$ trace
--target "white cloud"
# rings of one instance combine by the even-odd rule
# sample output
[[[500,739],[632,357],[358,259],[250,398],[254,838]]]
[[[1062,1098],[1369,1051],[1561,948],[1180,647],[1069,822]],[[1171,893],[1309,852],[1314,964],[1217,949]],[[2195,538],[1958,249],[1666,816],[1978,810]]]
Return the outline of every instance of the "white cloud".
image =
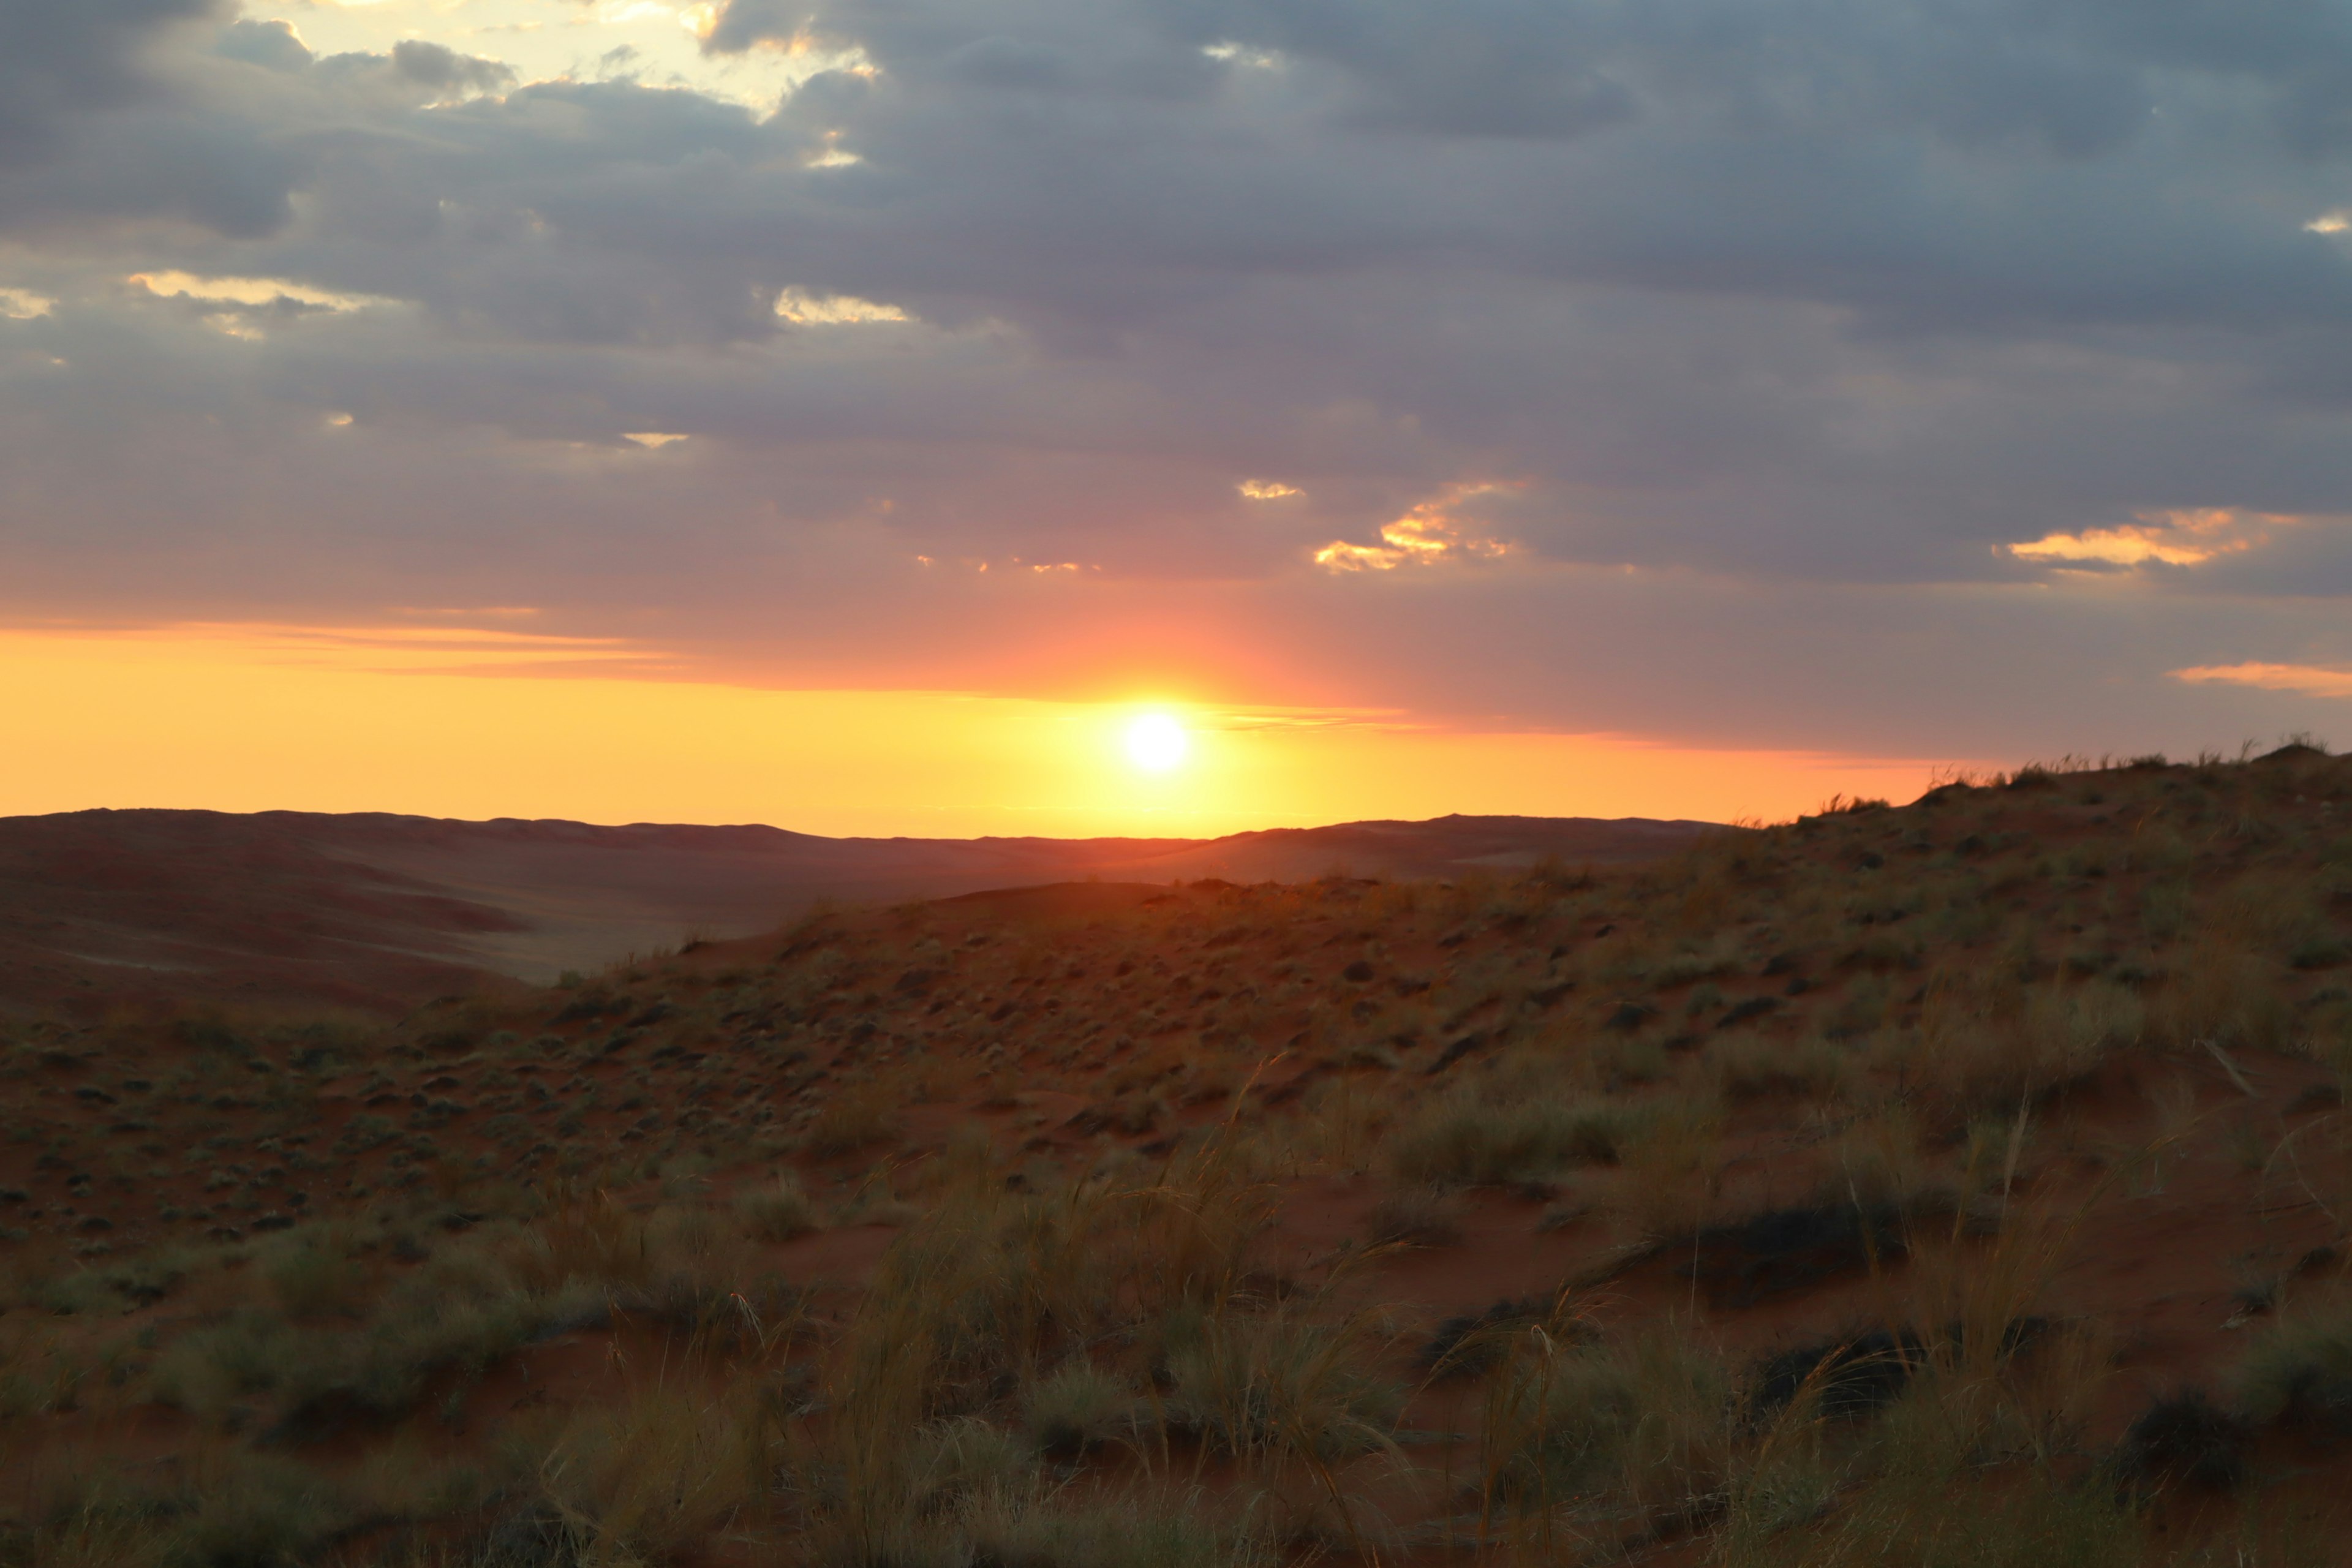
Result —
[[[1259,69],[1274,69],[1281,68],[1286,61],[1279,50],[1247,47],[1230,40],[1222,40],[1202,47],[1201,53],[1211,58]]]
[[[871,68],[855,46],[834,46],[808,39],[741,52],[714,52],[703,47],[724,7],[703,0],[298,0],[303,40],[320,53],[388,52],[403,40],[425,40],[473,55],[489,56],[512,68],[520,82],[593,81],[621,76],[652,88],[679,88],[761,113],[772,110],[798,85],[824,70]]]
[[[650,449],[659,449],[671,444],[688,440],[689,435],[682,433],[646,432],[625,433],[625,439]]]
[[[1305,493],[1300,489],[1279,481],[1257,479],[1244,479],[1236,488],[1244,498],[1254,500],[1275,500],[1296,497]]]
[[[0,317],[16,320],[32,320],[47,314],[58,303],[54,298],[22,289],[0,286]]]
[[[913,319],[900,307],[848,295],[814,295],[798,289],[785,289],[778,298],[774,313],[782,320],[803,325],[841,325],[884,322],[905,322]]]

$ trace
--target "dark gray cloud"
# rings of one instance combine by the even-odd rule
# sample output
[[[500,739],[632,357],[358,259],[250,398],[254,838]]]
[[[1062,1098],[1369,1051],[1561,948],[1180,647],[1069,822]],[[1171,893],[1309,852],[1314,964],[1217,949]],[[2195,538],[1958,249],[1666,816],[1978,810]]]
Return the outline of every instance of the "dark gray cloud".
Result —
[[[524,82],[478,39],[318,57],[264,4],[233,22],[192,5],[101,5],[49,33],[0,0],[0,50],[16,29],[75,92],[16,99],[1,66],[0,217],[22,239],[0,283],[60,301],[48,314],[0,320],[0,553],[13,608],[112,605],[156,614],[349,615],[386,604],[540,602],[572,630],[626,628],[761,678],[1066,687],[1085,668],[1206,668],[1239,693],[1778,743],[1968,752],[2198,743],[2230,715],[2308,723],[2324,704],[2168,679],[2186,664],[2352,659],[2341,633],[2352,531],[2326,520],[2278,526],[2197,564],[2016,557],[2009,546],[2210,508],[2327,520],[2352,513],[2352,229],[2329,216],[2352,204],[2352,28],[2335,5],[2133,0],[840,0],[811,6],[732,0],[707,42],[714,59],[755,60],[781,44],[835,56],[770,113],[639,80]],[[1507,552],[1336,577],[1310,561],[1334,540],[1371,550],[1406,515]],[[298,286],[274,302],[126,285],[163,269]],[[1300,492],[1252,501],[1244,479]]]
[[[446,47],[425,40],[410,39],[396,43],[390,57],[393,68],[401,76],[440,93],[492,91],[512,84],[517,79],[513,68],[499,61],[463,55]]]
[[[187,221],[233,236],[254,237],[274,231],[285,219],[299,162],[244,113],[204,102],[155,58],[173,43],[186,47],[231,8],[226,0],[85,0],[64,5],[42,0],[0,0],[0,230],[84,222],[156,217]],[[226,56],[251,59],[272,44],[264,33],[237,24],[224,39]]]
[[[155,90],[136,60],[142,44],[164,26],[215,15],[227,7],[217,0],[75,0],[69,5],[50,0],[0,0],[0,160],[16,161],[40,151],[57,134],[59,122],[79,113],[139,99]]]

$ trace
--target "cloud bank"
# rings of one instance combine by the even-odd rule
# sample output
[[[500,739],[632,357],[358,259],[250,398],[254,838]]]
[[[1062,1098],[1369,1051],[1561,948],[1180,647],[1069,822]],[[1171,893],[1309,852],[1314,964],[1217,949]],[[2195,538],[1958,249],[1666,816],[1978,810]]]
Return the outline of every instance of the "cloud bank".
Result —
[[[2193,745],[2328,723],[2339,684],[2171,674],[2352,666],[2352,13],[2311,0],[913,0],[661,5],[686,64],[655,69],[603,6],[540,0],[372,6],[410,31],[380,47],[328,48],[332,6],[170,0],[0,1],[0,608],[20,617],[373,622],[402,604],[530,605],[553,633],[655,642],[725,679],[1073,693],[1157,683],[1265,703],[1405,706],[1423,715],[1748,744],[1966,755]],[[576,63],[547,74],[550,27]]]

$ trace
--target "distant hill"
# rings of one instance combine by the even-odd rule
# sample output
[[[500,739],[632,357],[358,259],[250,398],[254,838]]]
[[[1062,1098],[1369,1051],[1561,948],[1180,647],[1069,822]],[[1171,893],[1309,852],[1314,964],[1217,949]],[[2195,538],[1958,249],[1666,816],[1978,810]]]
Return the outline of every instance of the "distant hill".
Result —
[[[772,928],[824,900],[856,905],[1067,881],[1304,880],[1339,869],[1361,876],[1442,878],[1555,858],[1566,864],[1624,865],[1670,855],[1713,826],[1685,821],[1453,816],[1424,822],[1370,822],[1246,833],[1218,838],[829,838],[761,826],[591,825],[558,820],[459,821],[394,815],[101,810],[0,819],[0,1009],[89,1011],[152,996],[393,1010],[499,975],[533,983],[701,934],[733,937]]]

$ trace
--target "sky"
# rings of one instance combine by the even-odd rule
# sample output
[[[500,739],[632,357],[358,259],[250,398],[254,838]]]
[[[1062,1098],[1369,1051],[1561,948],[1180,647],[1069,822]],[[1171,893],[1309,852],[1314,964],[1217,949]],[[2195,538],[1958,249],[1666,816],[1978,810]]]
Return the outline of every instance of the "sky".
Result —
[[[1452,810],[1779,818],[1840,793],[1906,795],[1956,770],[2352,733],[2352,4],[2332,0],[0,0],[0,812],[160,805],[767,822],[827,833],[1192,832]],[[1162,773],[1135,766],[1121,738],[1147,712],[1178,716],[1194,743]]]

